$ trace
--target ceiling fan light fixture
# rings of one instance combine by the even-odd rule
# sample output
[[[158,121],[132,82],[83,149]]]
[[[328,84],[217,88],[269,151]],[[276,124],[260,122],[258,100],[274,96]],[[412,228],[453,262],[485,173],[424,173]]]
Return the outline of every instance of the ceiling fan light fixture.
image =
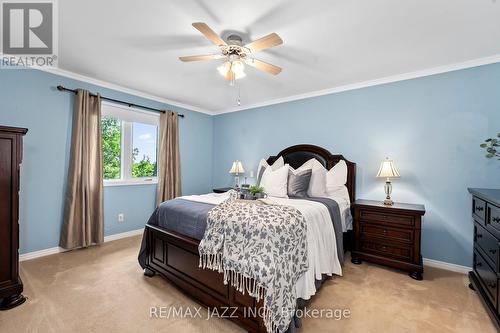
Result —
[[[221,52],[217,54],[186,56],[178,57],[182,62],[202,61],[216,59],[226,59],[226,62],[217,68],[218,72],[233,85],[235,80],[243,78],[246,76],[244,63],[261,71],[274,75],[278,75],[282,70],[280,67],[255,59],[249,59],[248,55],[283,44],[283,41],[278,34],[272,33],[251,42],[247,44],[243,45],[241,37],[236,34],[231,35],[224,40],[205,23],[201,22],[196,22],[191,24],[208,39],[214,44],[218,46]]]
[[[228,73],[231,67],[231,63],[229,62],[224,62],[223,64],[217,67],[217,69],[220,74],[221,75],[225,77]]]
[[[238,60],[234,60],[236,61],[227,61],[217,68],[219,74],[226,78],[230,78],[230,80],[237,80],[246,77],[246,73],[244,71],[245,67],[242,61]]]
[[[242,61],[238,60],[234,61],[233,61],[231,65],[231,69],[233,72],[235,76],[235,79],[240,79],[245,77],[246,75],[244,71],[245,67]]]

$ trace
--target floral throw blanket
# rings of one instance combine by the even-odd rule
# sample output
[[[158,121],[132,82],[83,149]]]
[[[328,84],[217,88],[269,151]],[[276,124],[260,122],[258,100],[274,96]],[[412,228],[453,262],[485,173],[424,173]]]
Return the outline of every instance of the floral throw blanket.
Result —
[[[263,320],[268,332],[272,333],[286,331],[293,316],[296,304],[296,296],[295,285],[298,279],[308,268],[306,228],[306,223],[301,213],[293,207],[280,205],[271,205],[258,201],[250,201],[236,200],[232,198],[210,210],[207,220],[207,226],[204,236],[199,245],[200,261],[200,267],[214,270],[224,273],[224,284],[229,283],[243,294],[247,293],[258,299],[264,298]]]

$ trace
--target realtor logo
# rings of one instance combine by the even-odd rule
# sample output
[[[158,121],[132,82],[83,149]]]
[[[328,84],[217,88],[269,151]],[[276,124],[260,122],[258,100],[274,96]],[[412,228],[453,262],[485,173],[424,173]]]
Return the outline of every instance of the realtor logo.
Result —
[[[53,3],[3,3],[3,52],[9,54],[52,54],[53,50]]]
[[[55,24],[56,13],[54,0],[39,1],[35,0],[27,1],[17,0],[19,1],[1,1],[2,36],[2,54],[3,52],[1,67],[8,65],[19,67],[46,66],[54,66],[57,41],[55,33]]]

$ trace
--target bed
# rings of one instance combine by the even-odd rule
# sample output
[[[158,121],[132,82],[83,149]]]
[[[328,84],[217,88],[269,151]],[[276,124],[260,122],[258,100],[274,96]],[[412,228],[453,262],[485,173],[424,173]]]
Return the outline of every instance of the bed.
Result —
[[[247,294],[242,294],[229,284],[224,284],[223,275],[217,271],[199,268],[200,261],[199,250],[200,239],[203,234],[204,226],[203,220],[207,213],[213,206],[204,199],[197,203],[195,199],[191,198],[192,203],[188,205],[182,200],[175,200],[175,205],[180,206],[185,205],[191,207],[195,211],[190,211],[184,207],[177,207],[178,214],[174,218],[178,220],[189,219],[196,222],[176,224],[181,227],[169,228],[151,221],[158,220],[158,208],[152,216],[145,228],[139,259],[145,275],[150,277],[158,274],[172,282],[184,292],[200,303],[210,308],[229,309],[235,314],[228,318],[250,332],[267,332],[262,319],[255,315],[262,306],[262,301],[257,301]],[[348,171],[346,187],[351,203],[355,200],[355,187],[356,167],[355,163],[348,161],[341,155],[333,155],[325,149],[317,146],[309,145],[296,145],[285,149],[275,156],[271,156],[266,160],[270,165],[280,157],[293,168],[297,168],[312,158],[316,159],[328,170],[343,159],[346,163]],[[347,229],[344,222],[341,228],[338,224],[334,229],[337,234],[336,241],[342,253],[350,249],[352,245],[352,231]],[[294,205],[321,205],[321,203],[315,203],[298,200]],[[257,309],[249,315],[248,309]],[[303,292],[306,296],[312,293]],[[218,200],[216,195],[213,200]]]

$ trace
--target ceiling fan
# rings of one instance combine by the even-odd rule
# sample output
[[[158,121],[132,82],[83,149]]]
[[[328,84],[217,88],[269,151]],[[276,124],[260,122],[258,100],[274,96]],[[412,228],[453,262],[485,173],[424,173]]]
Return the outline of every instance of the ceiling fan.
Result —
[[[227,59],[224,63],[217,68],[220,74],[233,85],[235,80],[245,77],[246,75],[244,71],[244,63],[257,69],[275,75],[277,75],[283,70],[279,67],[254,58],[250,56],[254,53],[269,48],[283,44],[282,40],[276,33],[272,33],[245,45],[242,45],[242,38],[235,34],[228,36],[226,42],[221,38],[206,24],[201,22],[191,24],[207,38],[221,49],[221,54],[201,55],[179,57],[180,60],[184,62],[212,60],[217,59]]]

